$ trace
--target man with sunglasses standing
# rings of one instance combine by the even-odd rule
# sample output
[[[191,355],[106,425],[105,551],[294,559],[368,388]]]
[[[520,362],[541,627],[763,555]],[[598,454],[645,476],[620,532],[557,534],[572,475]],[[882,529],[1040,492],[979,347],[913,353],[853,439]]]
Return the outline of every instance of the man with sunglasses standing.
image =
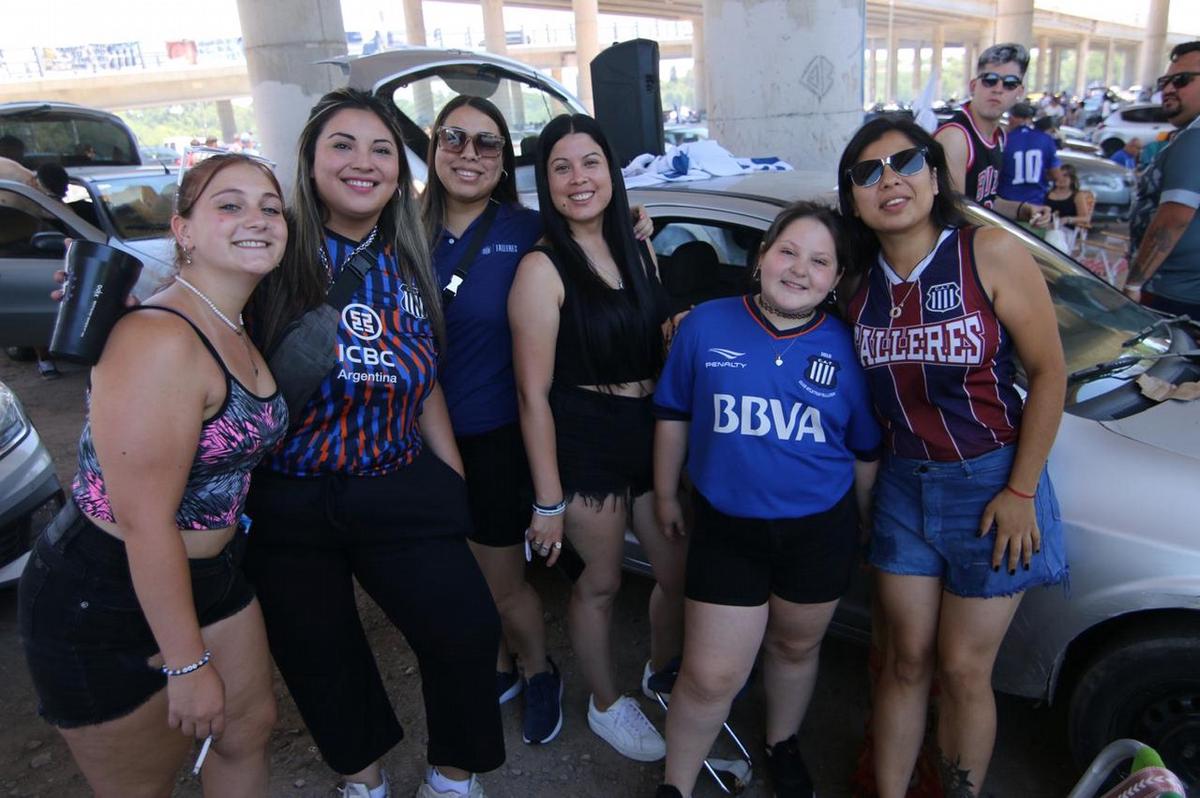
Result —
[[[1052,213],[1046,206],[1004,199],[999,196],[1005,137],[999,123],[1004,114],[1023,97],[1023,78],[1029,63],[1029,53],[1024,46],[1014,43],[1001,43],[985,49],[977,61],[977,75],[969,83],[971,98],[933,135],[945,151],[952,184],[969,199],[1019,221],[1028,221],[1036,226],[1043,226],[1049,222]]]
[[[1195,212],[1200,205],[1200,82],[1200,40],[1179,44],[1172,50],[1167,73],[1158,79],[1157,88],[1162,94],[1162,106],[1168,121],[1178,129],[1169,143],[1159,151],[1139,180],[1136,206],[1130,228],[1132,249],[1135,253],[1124,290],[1127,296],[1148,306],[1172,314],[1187,314],[1196,319],[1200,318],[1200,222]]]

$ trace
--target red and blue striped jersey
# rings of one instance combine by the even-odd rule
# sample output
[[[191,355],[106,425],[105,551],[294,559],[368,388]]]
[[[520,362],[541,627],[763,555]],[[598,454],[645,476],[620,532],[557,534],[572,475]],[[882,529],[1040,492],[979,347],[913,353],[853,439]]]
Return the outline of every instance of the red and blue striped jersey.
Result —
[[[855,328],[855,343],[890,450],[900,457],[945,461],[968,459],[1016,442],[1023,403],[1014,386],[1015,365],[1011,338],[999,320],[978,276],[973,251],[974,227],[943,230],[932,252],[903,280],[880,255],[849,305],[849,317]]]
[[[306,477],[332,473],[366,476],[376,476],[392,472],[413,461],[423,446],[417,421],[436,380],[436,341],[417,287],[406,284],[388,245],[349,303],[343,308],[337,334],[337,362],[299,415],[298,425],[266,464],[271,470],[291,476]],[[326,231],[326,250],[335,273],[349,258],[357,243]]]

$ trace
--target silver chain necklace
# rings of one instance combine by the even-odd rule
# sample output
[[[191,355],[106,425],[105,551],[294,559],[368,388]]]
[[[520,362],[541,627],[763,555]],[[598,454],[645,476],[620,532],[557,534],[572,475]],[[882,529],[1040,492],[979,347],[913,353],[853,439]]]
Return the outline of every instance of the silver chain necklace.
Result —
[[[368,247],[374,242],[378,232],[377,224],[370,232],[366,238],[359,244],[355,248],[341,264],[343,266]],[[326,271],[329,282],[332,284],[334,275],[323,243],[318,249],[319,258]]]
[[[181,276],[176,275],[175,280],[202,300],[223,323],[237,335],[240,337],[244,334],[242,328],[243,322],[242,315],[239,313],[237,325],[223,313],[209,297]]]

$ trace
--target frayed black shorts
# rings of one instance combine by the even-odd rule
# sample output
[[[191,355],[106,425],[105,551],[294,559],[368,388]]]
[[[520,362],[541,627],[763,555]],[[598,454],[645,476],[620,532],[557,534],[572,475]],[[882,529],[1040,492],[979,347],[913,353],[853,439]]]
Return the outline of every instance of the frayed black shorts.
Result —
[[[159,650],[133,588],[124,543],[90,522],[71,500],[38,538],[20,581],[18,594],[20,635],[39,701],[39,712],[50,724],[65,728],[92,725],[122,717],[135,710],[166,686],[167,677],[147,663]],[[238,613],[252,602],[255,594],[240,569],[247,536],[239,531],[217,557],[188,560],[196,612],[202,628]]]
[[[601,502],[610,496],[629,501],[650,491],[653,485],[652,461],[655,420],[652,411],[652,396],[635,397],[616,396],[577,387],[561,387],[554,385],[548,399],[554,417],[559,472],[566,500],[578,495],[589,501]]]
[[[841,598],[847,591],[858,563],[859,535],[858,513],[853,487],[832,508],[800,518],[770,520],[730,516],[715,508],[697,491],[693,491],[694,528],[690,536],[686,569],[685,596],[691,600],[727,606],[762,606],[772,594],[792,603],[805,604],[825,603]]]
[[[530,521],[533,492],[528,462],[519,425],[514,423],[479,434],[457,437],[457,444],[463,461],[472,526],[468,539],[474,543],[494,547],[522,545]]]

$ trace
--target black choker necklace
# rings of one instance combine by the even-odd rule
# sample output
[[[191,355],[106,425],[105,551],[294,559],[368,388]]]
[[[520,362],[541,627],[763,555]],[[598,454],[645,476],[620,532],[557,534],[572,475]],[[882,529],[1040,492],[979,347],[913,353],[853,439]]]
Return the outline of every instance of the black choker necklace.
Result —
[[[799,320],[805,322],[812,318],[816,311],[815,308],[804,311],[787,311],[776,307],[769,302],[762,293],[757,295],[757,300],[762,310],[782,318],[792,320]]]

